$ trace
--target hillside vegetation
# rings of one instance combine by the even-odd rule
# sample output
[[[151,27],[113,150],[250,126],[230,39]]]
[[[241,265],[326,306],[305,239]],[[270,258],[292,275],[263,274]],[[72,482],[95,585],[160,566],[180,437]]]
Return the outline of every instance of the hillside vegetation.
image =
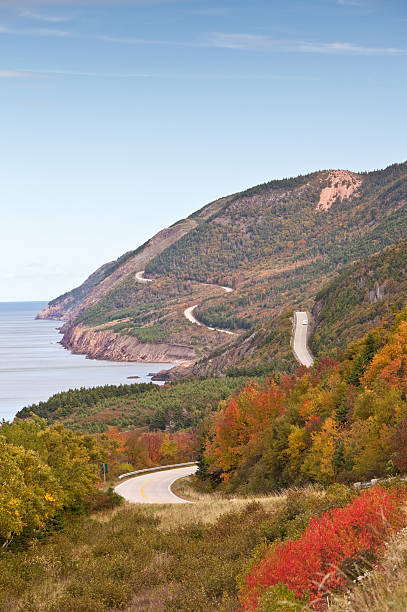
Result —
[[[398,610],[390,602],[403,601],[403,584],[390,591],[382,582],[395,580],[394,572],[403,577],[406,571],[405,542],[407,487],[398,477],[407,471],[407,312],[405,308],[352,344],[335,360],[324,356],[309,370],[300,367],[294,375],[280,374],[266,381],[228,378],[186,382],[164,388],[128,386],[72,391],[56,396],[36,407],[52,424],[32,416],[0,427],[2,485],[0,497],[0,610],[59,612],[75,610],[225,611],[327,610],[365,610],[362,602],[380,601],[384,609]],[[183,431],[183,417],[198,427],[207,439],[199,457],[199,480],[190,479],[195,503],[176,507],[118,505],[117,496],[102,492],[100,463],[107,462],[114,475],[129,467],[186,459],[199,447],[195,430]],[[102,402],[132,402],[153,431],[110,427],[105,434],[86,435],[69,430],[56,422],[61,418],[74,423],[78,403],[85,411]],[[385,476],[386,480],[366,491],[352,486],[353,481]],[[150,415],[163,414],[166,431],[156,430]],[[214,411],[219,387],[224,398]],[[353,585],[360,575],[367,577],[360,587]],[[398,557],[390,557],[398,542]]]
[[[188,367],[174,368],[169,371],[168,377],[175,380],[186,377],[221,376],[235,377],[246,376],[254,377],[263,376],[271,376],[281,372],[294,372],[298,367],[291,348],[291,341],[293,326],[293,307],[287,307],[280,315],[257,326],[254,329],[240,335],[226,346],[222,346],[203,357]]]
[[[212,299],[202,310],[207,321],[215,325],[221,314],[225,319],[243,315],[253,321],[264,315],[263,309],[283,303],[290,293],[298,299],[301,292],[310,295],[307,283],[319,282],[339,266],[378,251],[402,238],[406,227],[407,164],[393,166],[381,172],[360,175],[360,185],[349,199],[336,199],[328,210],[320,212],[316,211],[323,188],[330,184],[331,172],[321,172],[283,183],[277,181],[237,194],[167,249],[151,260],[146,268],[146,274],[164,276],[235,286],[237,290],[233,295]],[[349,173],[348,181],[355,176]]]
[[[162,346],[162,361],[168,360],[171,346],[177,346],[189,361],[194,354],[198,362],[222,348],[227,352],[236,338],[211,330],[204,326],[233,330],[244,339],[247,333],[260,331],[284,311],[285,306],[311,308],[316,295],[326,283],[347,265],[396,244],[407,234],[407,163],[394,165],[382,171],[359,174],[342,171],[325,171],[282,181],[273,181],[212,203],[159,234],[144,245],[105,270],[103,278],[82,301],[65,327],[64,346],[91,355],[130,359],[133,354],[140,358],[139,346],[143,344],[143,359],[148,358],[148,346]],[[205,325],[194,326],[182,315],[185,308],[196,304],[196,317]],[[231,352],[226,368],[239,368],[240,351]],[[134,273],[143,269],[152,282],[139,282]],[[225,293],[222,286],[234,287],[233,293]],[[277,350],[270,344],[270,355]]]
[[[351,339],[360,337],[382,320],[389,320],[394,312],[404,307],[407,302],[407,241],[402,241],[394,247],[390,247],[380,254],[363,260],[346,270],[337,278],[326,286],[317,294],[313,312],[315,320],[312,336],[311,347],[315,354],[324,354],[337,347],[345,348]]]
[[[246,377],[227,378],[187,381],[162,387],[149,383],[143,383],[128,385],[98,387],[89,389],[72,390],[56,394],[44,402],[24,408],[16,416],[20,419],[29,418],[31,413],[46,419],[49,424],[59,423],[74,430],[86,431],[90,433],[102,433],[110,427],[117,427],[121,429],[147,428],[152,431],[161,430],[176,431],[196,428],[212,412],[216,409],[220,401],[226,399],[250,380]]]
[[[225,489],[251,493],[270,491],[281,487],[312,482],[327,485],[339,482],[365,481],[372,478],[407,472],[406,438],[407,431],[407,309],[394,315],[391,325],[377,328],[348,348],[339,362],[324,357],[311,369],[300,368],[295,375],[283,375],[262,385],[250,384],[213,415],[200,472],[202,478],[210,479]]]

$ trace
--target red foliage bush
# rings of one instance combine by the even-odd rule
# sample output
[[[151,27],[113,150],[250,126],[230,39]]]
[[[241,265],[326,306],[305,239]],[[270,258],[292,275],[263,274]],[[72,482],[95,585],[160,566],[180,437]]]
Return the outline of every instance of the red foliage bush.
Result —
[[[387,491],[378,486],[364,493],[342,508],[337,508],[318,517],[313,517],[304,533],[298,540],[287,540],[276,545],[268,555],[259,562],[245,578],[241,596],[241,612],[256,610],[259,599],[264,591],[280,583],[285,584],[298,598],[306,601],[317,609],[324,606],[324,596],[347,582],[346,570],[366,560],[372,560],[383,545],[389,534],[402,528],[406,522],[405,512],[402,507],[407,497],[406,492],[401,489]]]

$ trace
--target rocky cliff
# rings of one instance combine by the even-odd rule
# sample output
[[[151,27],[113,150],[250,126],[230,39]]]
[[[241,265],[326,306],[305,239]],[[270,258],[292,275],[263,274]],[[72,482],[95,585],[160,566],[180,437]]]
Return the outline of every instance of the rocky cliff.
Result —
[[[75,353],[84,354],[91,358],[107,360],[128,362],[132,361],[145,362],[169,363],[179,361],[192,361],[197,357],[193,348],[185,345],[165,343],[141,343],[136,337],[121,336],[107,330],[103,331],[97,331],[87,328],[82,325],[77,325],[66,328],[61,344]]]
[[[109,271],[117,262],[110,262],[102,266],[91,275],[78,287],[60,296],[53,300],[37,315],[37,319],[50,319],[61,320],[68,319],[75,310],[109,272]]]

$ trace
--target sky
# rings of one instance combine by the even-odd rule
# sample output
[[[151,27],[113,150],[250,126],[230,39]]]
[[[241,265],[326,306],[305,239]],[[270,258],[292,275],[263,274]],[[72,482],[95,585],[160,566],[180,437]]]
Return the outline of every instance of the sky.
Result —
[[[0,301],[49,300],[81,283],[97,267],[142,244],[146,239],[214,199],[266,181],[327,168],[346,168],[354,171],[375,169],[406,160],[407,56],[407,2],[403,0],[29,0],[0,0]]]

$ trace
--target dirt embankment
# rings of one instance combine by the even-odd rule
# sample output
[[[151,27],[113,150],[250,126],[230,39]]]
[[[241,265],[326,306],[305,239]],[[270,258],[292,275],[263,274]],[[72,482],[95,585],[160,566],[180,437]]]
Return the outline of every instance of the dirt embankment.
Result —
[[[194,349],[186,345],[165,343],[141,343],[136,337],[122,336],[110,331],[95,331],[82,325],[63,328],[64,335],[60,343],[75,354],[85,354],[88,358],[127,362],[129,361],[166,363],[176,361],[193,361],[196,357]]]
[[[169,370],[162,370],[155,375],[151,380],[180,380],[189,377],[225,376],[228,368],[238,363],[245,357],[252,355],[258,349],[254,340],[256,336],[256,330],[244,339],[238,338],[224,349],[225,350],[218,355],[202,359],[191,364],[186,363],[178,365]]]

